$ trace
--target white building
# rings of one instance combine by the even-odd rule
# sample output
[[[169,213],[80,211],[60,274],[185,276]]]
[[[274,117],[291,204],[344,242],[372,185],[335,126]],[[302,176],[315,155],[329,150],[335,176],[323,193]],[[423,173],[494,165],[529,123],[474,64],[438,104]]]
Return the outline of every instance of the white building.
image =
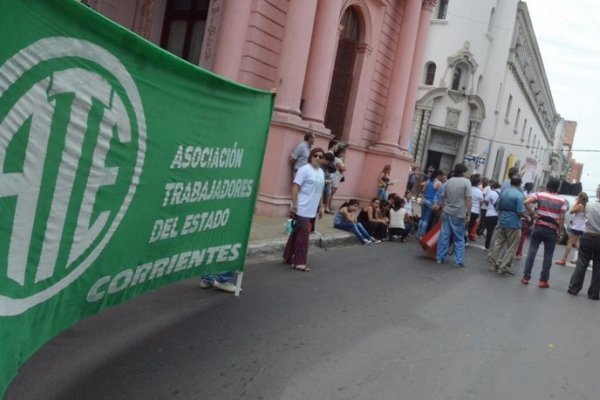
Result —
[[[464,161],[472,171],[494,179],[505,179],[509,167],[516,166],[522,170],[524,181],[541,184],[549,172],[549,159],[557,123],[561,120],[555,109],[550,89],[526,4],[517,0],[440,0],[434,13],[426,46],[422,80],[417,100],[411,148],[416,163],[424,169],[432,165],[446,172],[456,163]]]

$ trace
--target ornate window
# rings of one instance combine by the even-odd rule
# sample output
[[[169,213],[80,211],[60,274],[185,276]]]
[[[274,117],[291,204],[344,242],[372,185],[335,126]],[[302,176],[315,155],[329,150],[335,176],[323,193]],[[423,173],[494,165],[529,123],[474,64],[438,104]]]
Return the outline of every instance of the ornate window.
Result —
[[[474,89],[474,76],[478,67],[478,65],[474,59],[473,54],[469,51],[470,44],[467,40],[463,46],[463,48],[448,58],[448,69],[452,74],[452,79],[450,83],[450,89],[453,90],[472,93]],[[442,82],[440,86],[446,86],[446,83]]]

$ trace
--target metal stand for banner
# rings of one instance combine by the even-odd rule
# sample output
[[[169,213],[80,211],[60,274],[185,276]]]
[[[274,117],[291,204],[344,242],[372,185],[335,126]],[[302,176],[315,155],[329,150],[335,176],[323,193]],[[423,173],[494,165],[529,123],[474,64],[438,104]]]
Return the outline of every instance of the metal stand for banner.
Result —
[[[238,298],[242,289],[241,288],[243,277],[244,272],[242,271],[237,274],[236,285],[235,293],[234,295]]]

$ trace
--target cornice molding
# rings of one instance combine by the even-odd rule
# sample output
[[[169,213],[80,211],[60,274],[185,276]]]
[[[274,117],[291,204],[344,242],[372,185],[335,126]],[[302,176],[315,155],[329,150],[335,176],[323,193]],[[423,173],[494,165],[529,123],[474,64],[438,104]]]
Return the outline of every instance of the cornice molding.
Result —
[[[548,83],[541,55],[525,3],[519,3],[513,37],[508,59],[508,64],[511,71],[543,130],[544,135],[549,142],[553,142],[555,129],[560,117],[555,108],[553,101],[550,87]]]
[[[437,3],[437,0],[424,0],[422,4],[422,9],[426,10],[432,13]]]

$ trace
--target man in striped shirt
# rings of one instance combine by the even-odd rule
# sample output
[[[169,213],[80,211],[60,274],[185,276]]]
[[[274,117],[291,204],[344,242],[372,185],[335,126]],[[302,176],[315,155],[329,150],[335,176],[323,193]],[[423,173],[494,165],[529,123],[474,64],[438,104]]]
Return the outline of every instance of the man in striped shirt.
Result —
[[[530,245],[525,265],[523,277],[521,281],[524,284],[528,284],[531,277],[531,273],[533,265],[540,243],[544,242],[544,259],[538,287],[543,288],[549,288],[548,280],[554,252],[558,235],[564,227],[564,219],[568,206],[566,200],[557,193],[560,185],[560,181],[551,177],[546,186],[547,191],[532,194],[525,201],[525,205],[535,203],[537,203],[537,214],[530,242]]]

